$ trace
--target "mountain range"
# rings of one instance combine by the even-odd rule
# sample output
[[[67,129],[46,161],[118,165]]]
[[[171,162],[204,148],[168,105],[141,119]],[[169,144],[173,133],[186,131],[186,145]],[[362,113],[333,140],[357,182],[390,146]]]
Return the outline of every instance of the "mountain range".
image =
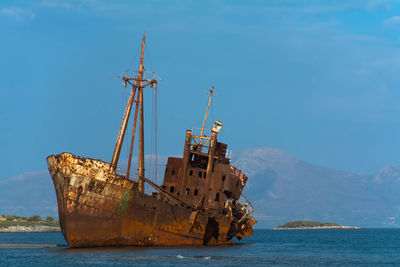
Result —
[[[257,228],[271,228],[292,220],[309,220],[325,222],[333,222],[344,225],[367,227],[400,227],[400,164],[392,166],[386,166],[374,174],[362,175],[336,170],[314,165],[297,159],[287,152],[274,148],[256,148],[240,151],[232,155],[232,163],[248,175],[249,179],[244,192],[255,208],[255,216],[258,221]],[[57,216],[57,206],[54,188],[48,171],[26,172],[10,178],[0,179],[0,214],[15,214],[27,216],[35,214]],[[159,173],[163,175],[163,167],[167,157],[160,157],[158,161]]]
[[[325,222],[333,222],[345,225],[367,227],[398,227],[400,220],[400,164],[384,167],[376,173],[368,175],[361,175],[313,165],[295,158],[291,155],[281,150],[272,148],[259,148],[245,150],[236,154],[233,163],[250,176],[245,193],[252,202],[256,209],[256,217],[259,221],[259,227],[272,227],[291,220],[309,220]]]

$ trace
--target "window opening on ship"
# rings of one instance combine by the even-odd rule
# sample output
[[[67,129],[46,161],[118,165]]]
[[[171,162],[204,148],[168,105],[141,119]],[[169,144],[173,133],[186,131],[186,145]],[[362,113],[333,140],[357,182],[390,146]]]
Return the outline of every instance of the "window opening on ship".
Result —
[[[194,195],[197,196],[198,194],[198,189],[194,189]]]
[[[218,202],[219,202],[219,192],[216,193],[215,201]]]
[[[174,168],[171,170],[171,174],[174,175],[176,174],[176,169]]]
[[[222,181],[225,181],[225,175],[222,176]]]
[[[189,195],[190,191],[190,189],[188,188],[186,188],[186,195]]]
[[[171,186],[170,188],[170,192],[173,193],[174,191],[174,186]]]
[[[201,179],[202,175],[202,171],[199,171],[198,175]]]
[[[192,176],[193,174],[193,170],[189,170],[189,176]]]
[[[164,189],[166,189],[166,186],[164,185],[161,187]]]
[[[206,178],[206,172],[203,173],[203,178]]]

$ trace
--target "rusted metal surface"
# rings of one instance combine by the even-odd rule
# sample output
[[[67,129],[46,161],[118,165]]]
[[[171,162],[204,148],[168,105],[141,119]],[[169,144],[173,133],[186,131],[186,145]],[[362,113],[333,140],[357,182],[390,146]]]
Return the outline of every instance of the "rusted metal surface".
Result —
[[[217,134],[213,131],[212,136],[210,142],[208,157],[208,161],[206,171],[206,176],[205,189],[204,199],[207,201],[203,201],[201,206],[202,208],[205,206],[209,206],[209,196],[211,191],[212,193],[212,188],[210,188],[212,170],[214,166],[214,157],[215,153],[216,141]],[[189,192],[190,194],[190,190],[189,188]],[[191,159],[186,159],[189,160]]]
[[[225,215],[221,210],[199,210],[190,205],[184,205],[161,193],[150,195],[139,192],[138,183],[113,173],[111,164],[99,160],[76,157],[68,152],[57,155],[52,155],[47,158],[50,173],[52,177],[56,191],[59,210],[60,225],[64,236],[68,243],[72,247],[113,246],[160,246],[183,245],[214,245],[231,243],[233,235],[242,238],[252,234],[251,226],[248,222],[240,224],[234,217],[232,211],[227,210]]]
[[[144,191],[144,183],[143,178],[145,177],[144,158],[144,120],[143,97],[143,80],[142,82],[144,68],[143,65],[144,52],[145,44],[145,32],[144,34],[142,44],[141,56],[140,61],[138,77],[139,88],[140,88],[138,93],[139,99],[140,112],[139,127],[139,165],[138,169],[139,181],[139,190],[142,194]]]

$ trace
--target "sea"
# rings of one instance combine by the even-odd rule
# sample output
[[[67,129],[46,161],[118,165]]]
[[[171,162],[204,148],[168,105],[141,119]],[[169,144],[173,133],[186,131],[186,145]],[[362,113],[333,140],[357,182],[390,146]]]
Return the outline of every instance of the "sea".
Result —
[[[137,248],[133,247],[115,248],[95,248],[73,249],[68,247],[61,233],[0,233],[0,244],[50,244],[58,246],[46,247],[22,247],[0,246],[0,266],[400,266],[400,229],[346,229],[302,230],[260,230],[255,230],[254,236],[226,246],[158,248]]]

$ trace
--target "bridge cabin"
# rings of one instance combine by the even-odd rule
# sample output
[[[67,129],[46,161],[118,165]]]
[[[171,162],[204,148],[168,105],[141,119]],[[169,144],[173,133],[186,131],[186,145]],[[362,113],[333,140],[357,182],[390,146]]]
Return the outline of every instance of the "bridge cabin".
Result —
[[[186,133],[183,158],[169,157],[167,163],[162,188],[185,202],[197,207],[208,209],[220,209],[225,207],[226,201],[234,201],[238,200],[247,181],[248,177],[235,167],[230,165],[230,159],[227,154],[227,145],[217,141],[217,136],[222,126],[222,122],[216,121],[212,129],[210,137],[203,135],[193,135],[192,130],[187,130]]]

